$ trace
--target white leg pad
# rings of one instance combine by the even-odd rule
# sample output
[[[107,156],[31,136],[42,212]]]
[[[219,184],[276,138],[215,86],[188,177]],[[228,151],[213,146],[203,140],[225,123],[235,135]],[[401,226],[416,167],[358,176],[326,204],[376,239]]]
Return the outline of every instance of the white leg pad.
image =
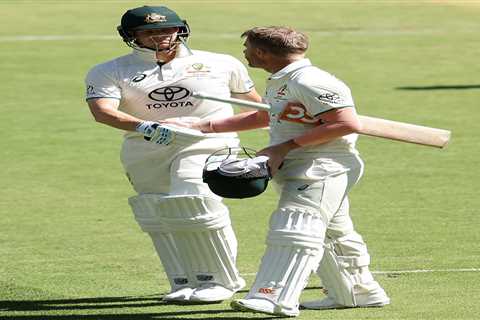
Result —
[[[154,203],[155,212],[153,216],[137,218],[144,231],[152,232],[151,228],[158,230],[169,231],[176,248],[183,269],[189,281],[197,286],[203,283],[217,283],[231,290],[238,290],[244,286],[245,282],[240,276],[235,264],[236,252],[236,240],[231,225],[227,208],[219,201],[211,197],[191,195],[171,196],[162,196],[150,194],[144,194],[136,197],[141,197],[143,202]]]
[[[323,251],[323,241],[326,227],[324,222],[319,216],[304,209],[281,209],[273,213],[270,222],[270,229],[267,240],[267,248],[262,260],[260,268],[254,283],[246,299],[264,299],[275,303],[275,313],[282,314],[297,314],[300,294],[306,285],[309,276],[319,264]]]
[[[129,198],[129,202],[136,219],[143,231],[149,234],[159,257],[161,261],[173,292],[179,288],[193,285],[189,280],[184,270],[182,262],[178,254],[178,249],[175,243],[172,233],[162,224],[161,220],[157,218],[157,206],[152,197],[147,197],[140,195]]]
[[[370,256],[366,252],[366,248],[360,235],[354,232],[351,236],[355,239],[348,239],[349,235],[345,239],[339,238],[334,241],[330,239],[326,239],[324,255],[317,272],[321,279],[323,285],[328,292],[328,297],[332,299],[338,304],[347,307],[353,307],[358,306],[361,302],[357,301],[358,296],[369,292],[377,290],[379,286],[368,269],[370,262]],[[354,247],[359,244],[364,250],[363,255],[359,256],[355,256],[351,255],[352,251],[348,249]],[[353,251],[358,254],[359,250]]]

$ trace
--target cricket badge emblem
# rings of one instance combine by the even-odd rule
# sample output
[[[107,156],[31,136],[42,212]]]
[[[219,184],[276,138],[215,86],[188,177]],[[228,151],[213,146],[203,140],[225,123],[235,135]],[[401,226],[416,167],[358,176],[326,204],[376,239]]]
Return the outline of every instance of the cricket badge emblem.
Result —
[[[283,100],[287,94],[288,91],[286,83],[285,85],[282,85],[276,92],[274,99],[276,99]]]
[[[167,21],[167,17],[159,14],[157,13],[151,13],[147,15],[146,14],[145,21],[146,23],[150,23],[165,22]]]
[[[203,63],[199,62],[196,62],[186,67],[186,70],[187,76],[194,77],[198,77],[207,76],[211,72],[211,68]]]
[[[204,66],[203,63],[193,63],[192,66],[193,69],[198,71],[202,70]]]

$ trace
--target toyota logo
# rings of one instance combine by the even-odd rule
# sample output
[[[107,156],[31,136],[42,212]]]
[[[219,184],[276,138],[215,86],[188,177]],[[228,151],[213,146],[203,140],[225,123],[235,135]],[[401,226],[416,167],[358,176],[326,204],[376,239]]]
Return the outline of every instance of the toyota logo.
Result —
[[[158,88],[149,93],[148,97],[153,100],[162,102],[169,101],[175,101],[183,99],[188,96],[190,95],[190,91],[182,87],[178,87],[172,86],[170,87]]]

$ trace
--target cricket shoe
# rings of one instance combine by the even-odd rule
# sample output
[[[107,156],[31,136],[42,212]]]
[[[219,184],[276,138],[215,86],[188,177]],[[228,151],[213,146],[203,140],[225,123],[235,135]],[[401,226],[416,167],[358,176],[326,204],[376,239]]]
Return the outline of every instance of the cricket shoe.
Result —
[[[190,297],[190,302],[200,302],[211,303],[220,302],[224,300],[230,299],[235,293],[235,291],[226,288],[220,285],[213,283],[203,283],[199,288],[194,289]]]
[[[249,299],[243,299],[233,300],[230,305],[234,310],[238,311],[247,312],[262,313],[279,316],[286,317],[294,317],[299,315],[299,311],[298,308],[291,309],[287,309],[278,305],[271,301],[264,299],[251,298]]]
[[[323,299],[306,302],[302,302],[299,306],[303,309],[323,310],[332,309],[339,309],[361,307],[382,307],[390,304],[390,300],[383,289],[379,286],[377,289],[364,294],[355,294],[356,306],[347,306],[336,303],[334,299],[330,297],[327,297]]]
[[[167,302],[188,303],[193,292],[195,290],[189,287],[184,287],[179,289],[173,291],[173,290],[162,298],[163,301]]]

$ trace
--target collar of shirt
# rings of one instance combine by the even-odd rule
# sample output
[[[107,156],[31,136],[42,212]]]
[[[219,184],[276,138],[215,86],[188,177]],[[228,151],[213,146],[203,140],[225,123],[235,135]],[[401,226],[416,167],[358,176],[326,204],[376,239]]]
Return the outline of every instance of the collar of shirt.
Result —
[[[144,61],[151,62],[156,62],[156,55],[154,51],[155,50],[134,49],[133,52],[134,55]],[[193,54],[189,48],[182,44],[179,44],[178,47],[175,58],[176,57],[177,58],[185,57]]]
[[[279,79],[283,77],[289,73],[298,69],[302,68],[306,66],[310,66],[312,65],[309,59],[308,58],[304,58],[302,59],[294,62],[288,65],[282,69],[275,73],[270,76],[270,79]]]

